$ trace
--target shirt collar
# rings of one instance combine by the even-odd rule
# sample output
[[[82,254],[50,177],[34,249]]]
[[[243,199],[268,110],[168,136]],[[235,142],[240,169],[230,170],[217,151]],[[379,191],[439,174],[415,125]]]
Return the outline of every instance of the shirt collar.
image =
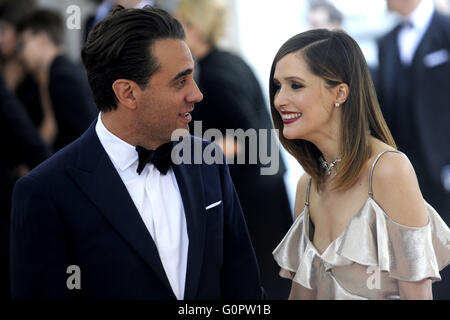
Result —
[[[406,19],[413,23],[414,28],[419,30],[426,29],[431,21],[434,11],[434,1],[426,0],[422,0],[419,4],[414,10]]]
[[[136,7],[137,8],[144,8],[146,6],[154,6],[154,1],[152,0],[144,0],[140,2]]]
[[[131,145],[119,138],[109,131],[104,125],[101,118],[101,113],[100,111],[98,118],[95,129],[100,141],[111,160],[116,167],[123,171],[127,169],[136,162],[138,161],[138,155],[134,146]]]

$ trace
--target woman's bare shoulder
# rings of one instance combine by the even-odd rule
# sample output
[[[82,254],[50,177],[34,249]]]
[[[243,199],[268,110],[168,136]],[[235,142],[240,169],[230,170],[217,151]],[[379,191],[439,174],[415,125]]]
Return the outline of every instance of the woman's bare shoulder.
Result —
[[[427,224],[428,220],[428,216],[424,200],[421,193],[413,166],[407,157],[402,153],[387,152],[380,157],[374,168],[372,180],[373,194],[373,198],[390,218],[400,224],[408,226],[417,227]]]
[[[370,142],[372,150],[372,157],[375,158],[380,154],[385,151],[394,151],[398,150],[393,147],[374,137],[371,137]]]

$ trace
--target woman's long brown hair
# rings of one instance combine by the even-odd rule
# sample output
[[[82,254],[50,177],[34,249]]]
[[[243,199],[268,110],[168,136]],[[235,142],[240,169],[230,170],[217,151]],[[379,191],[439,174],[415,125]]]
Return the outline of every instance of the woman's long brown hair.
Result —
[[[349,85],[349,94],[345,103],[341,106],[342,112],[341,135],[342,139],[341,150],[342,160],[339,164],[339,170],[333,185],[335,190],[344,190],[350,188],[357,180],[362,169],[371,155],[369,140],[371,135],[396,149],[394,140],[381,112],[367,63],[360,48],[354,39],[342,31],[332,31],[324,29],[316,29],[298,34],[287,41],[279,50],[274,59],[271,70],[269,88],[271,112],[275,128],[280,130],[280,141],[287,151],[293,155],[304,169],[315,181],[319,190],[322,188],[325,177],[325,173],[318,160],[322,155],[319,149],[312,143],[303,139],[289,140],[282,135],[284,125],[280,115],[274,106],[274,98],[276,91],[273,79],[277,63],[286,55],[292,53],[297,53],[303,57],[312,73],[324,79],[328,86],[332,88],[342,83]]]

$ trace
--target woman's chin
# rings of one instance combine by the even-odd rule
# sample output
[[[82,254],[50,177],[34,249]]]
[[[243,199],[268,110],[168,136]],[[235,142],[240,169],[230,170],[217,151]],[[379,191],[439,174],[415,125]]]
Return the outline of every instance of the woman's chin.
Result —
[[[296,130],[292,130],[291,128],[286,128],[286,126],[283,130],[283,134],[284,138],[289,140],[300,139],[299,134]]]

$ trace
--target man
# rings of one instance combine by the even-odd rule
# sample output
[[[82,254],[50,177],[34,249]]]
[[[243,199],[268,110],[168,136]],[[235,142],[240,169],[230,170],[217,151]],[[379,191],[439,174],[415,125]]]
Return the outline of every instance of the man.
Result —
[[[323,28],[330,29],[341,29],[343,22],[343,15],[334,5],[329,2],[325,1],[320,1],[313,3],[309,9],[308,16],[308,24],[311,29]]]
[[[56,125],[52,146],[56,151],[77,139],[89,126],[95,116],[95,107],[83,67],[74,63],[64,55],[62,49],[64,28],[62,18],[55,12],[43,9],[34,11],[21,22],[18,27],[21,34],[22,47],[21,56],[28,70],[36,80],[40,88],[41,103],[45,114],[50,114]]]
[[[431,204],[448,224],[450,223],[450,150],[449,146],[450,128],[448,124],[450,119],[450,18],[435,11],[433,1],[409,0],[387,0],[388,10],[399,13],[402,17],[403,22],[379,40],[379,70],[377,92],[384,115],[398,146],[410,159],[415,169],[424,198]],[[450,299],[450,272],[444,270],[442,275],[443,281],[434,285],[435,297]]]
[[[18,182],[14,191],[12,218],[12,296],[17,299],[54,299],[74,297],[104,299],[260,299],[262,294],[256,260],[246,227],[241,208],[226,165],[186,164],[176,165],[155,161],[168,156],[161,151],[170,149],[172,132],[177,129],[187,130],[194,104],[203,98],[193,78],[194,62],[184,39],[184,32],[179,22],[163,11],[149,7],[142,9],[125,9],[118,7],[113,13],[94,27],[82,52],[82,57],[100,114],[97,121],[78,139]]]

